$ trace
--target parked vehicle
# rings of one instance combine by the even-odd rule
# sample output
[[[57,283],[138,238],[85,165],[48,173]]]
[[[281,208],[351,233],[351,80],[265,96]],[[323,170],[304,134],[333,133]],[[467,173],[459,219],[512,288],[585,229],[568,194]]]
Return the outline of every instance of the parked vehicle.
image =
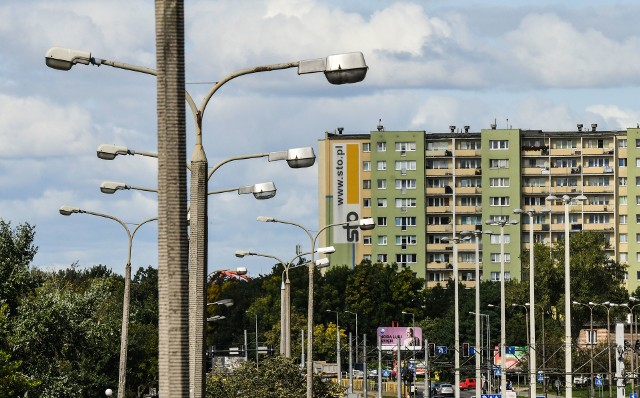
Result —
[[[573,383],[575,386],[579,386],[588,385],[590,381],[589,377],[585,375],[578,375],[573,378]]]
[[[454,395],[454,389],[452,385],[450,384],[440,384],[438,391],[438,395],[442,396],[443,397],[449,397]]]
[[[474,389],[476,388],[476,379],[474,378],[467,378],[459,383],[461,384],[459,385],[461,390]]]

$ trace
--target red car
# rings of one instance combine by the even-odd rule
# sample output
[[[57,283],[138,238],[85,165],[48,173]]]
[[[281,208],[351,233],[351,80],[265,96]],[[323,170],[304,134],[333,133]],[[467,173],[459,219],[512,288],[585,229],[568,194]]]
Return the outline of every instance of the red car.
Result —
[[[476,387],[476,379],[474,378],[468,378],[463,381],[461,381],[459,386],[461,390],[471,389],[475,389]]]

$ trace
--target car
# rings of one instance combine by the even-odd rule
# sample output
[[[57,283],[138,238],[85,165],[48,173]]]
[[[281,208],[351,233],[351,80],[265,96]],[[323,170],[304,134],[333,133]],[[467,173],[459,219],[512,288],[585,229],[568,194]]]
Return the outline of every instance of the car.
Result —
[[[362,379],[364,375],[364,372],[360,370],[355,369],[352,371],[353,377],[353,378],[358,379]]]
[[[453,396],[454,394],[454,389],[452,385],[450,384],[440,384],[439,388],[438,389],[438,395],[443,396]]]
[[[573,378],[573,384],[576,386],[588,385],[590,381],[588,376],[584,375],[578,375]]]
[[[474,378],[466,378],[466,379],[460,382],[460,388],[461,390],[474,389],[476,388],[476,379]]]

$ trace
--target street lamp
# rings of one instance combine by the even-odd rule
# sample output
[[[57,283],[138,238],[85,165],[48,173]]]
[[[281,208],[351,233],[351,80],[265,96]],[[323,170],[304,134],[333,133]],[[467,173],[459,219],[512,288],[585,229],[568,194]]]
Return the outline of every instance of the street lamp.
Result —
[[[607,301],[602,303],[596,304],[605,308],[607,312],[607,339],[608,361],[608,376],[609,392],[609,396],[612,397],[613,388],[612,383],[612,366],[611,353],[610,330],[610,308],[620,306],[617,304]]]
[[[565,232],[564,236],[565,242],[564,262],[565,292],[565,379],[565,398],[572,398],[572,367],[571,344],[571,300],[570,296],[571,291],[570,282],[570,231],[569,206],[572,201],[581,201],[588,200],[586,196],[582,194],[577,196],[573,200],[570,196],[565,195],[561,198],[564,205],[564,218]],[[549,195],[546,199],[548,202],[560,199],[553,195]]]
[[[513,308],[517,307],[524,308],[525,312],[525,329],[527,329],[526,333],[526,337],[528,349],[527,351],[528,353],[529,361],[531,361],[531,356],[535,349],[531,340],[529,328],[530,323],[534,316],[529,317],[529,308],[528,303],[522,304],[512,303]],[[530,394],[535,398],[536,387],[535,382],[536,382],[535,367],[532,374],[530,372],[530,381],[533,380],[533,387],[530,383]]]
[[[599,304],[593,302],[583,303],[576,301],[572,301],[572,304],[575,305],[585,306],[585,307],[589,308],[590,314],[590,319],[589,338],[587,342],[590,346],[590,396],[593,397],[595,396],[594,388],[593,384],[594,380],[593,379],[594,375],[593,366],[593,347],[595,343],[594,339],[593,330],[593,308]]]
[[[626,303],[624,303],[617,306],[628,308],[626,309],[629,311],[630,319],[629,326],[630,324],[630,333],[631,347],[633,347],[634,341],[634,328],[633,330],[634,322],[634,315],[633,311],[635,307],[640,306],[640,304],[636,304],[631,306]],[[636,372],[634,366],[634,356],[633,353],[630,357],[630,365],[632,373],[631,381],[632,387],[631,389],[634,393],[635,385],[635,374]],[[634,297],[629,297],[630,301],[635,301],[638,300]]]
[[[529,218],[529,302],[531,306],[535,306],[535,286],[534,282],[535,278],[534,251],[534,231],[533,227],[534,221],[533,217],[537,214],[548,214],[551,210],[547,208],[537,210],[530,208],[526,210],[518,209],[513,210],[514,214],[527,214]],[[529,354],[529,372],[530,398],[535,398],[536,392],[536,352],[535,348],[536,344],[535,325],[535,316],[531,316],[529,326],[530,345]]]
[[[250,74],[298,67],[298,75],[323,72],[329,83],[337,85],[361,82],[365,77],[368,69],[361,51],[332,55],[322,58],[259,66],[238,70],[217,81],[209,90],[198,107],[189,93],[185,91],[185,99],[193,114],[196,130],[195,145],[191,160],[191,191],[192,217],[190,221],[189,266],[189,314],[195,315],[189,319],[189,336],[196,344],[190,344],[190,396],[199,398],[205,395],[205,370],[204,309],[206,300],[203,292],[196,293],[195,289],[204,290],[208,251],[207,179],[206,179],[208,164],[202,141],[202,121],[207,105],[214,94],[226,83],[238,77]],[[106,65],[117,68],[157,76],[157,71],[153,69],[104,59],[94,58],[90,52],[52,46],[45,55],[45,64],[53,69],[69,70],[76,64]],[[307,382],[307,397],[312,398],[312,381]],[[303,156],[301,163],[308,163]]]
[[[358,313],[346,310],[343,312],[347,313],[351,313],[349,314],[355,315],[355,343],[356,347],[355,351],[356,363],[358,360]]]
[[[491,367],[490,343],[490,339],[491,335],[490,330],[490,319],[489,314],[483,314],[479,312],[468,312],[473,315],[477,318],[482,317],[486,317],[486,346],[481,343],[477,343],[476,347],[481,346],[481,350],[485,350],[485,359],[487,363],[487,378],[486,378],[488,385],[487,391],[491,391],[490,377],[491,371],[492,365]],[[481,380],[481,376],[476,378],[476,380]],[[478,387],[475,389],[478,390]]]
[[[476,349],[475,358],[475,373],[476,381],[481,380],[481,357],[479,347],[481,347],[481,331],[480,318],[482,314],[480,312],[480,286],[481,282],[480,273],[480,238],[482,233],[479,229],[472,232],[463,233],[463,235],[473,235],[475,238],[475,276],[476,280],[475,293],[475,310],[474,314],[475,320],[475,345]],[[477,381],[475,391],[477,397],[481,396],[481,386]]]
[[[494,226],[499,226],[500,230],[500,289],[501,293],[500,298],[501,334],[500,343],[501,367],[501,393],[506,394],[506,330],[505,294],[505,250],[504,246],[505,242],[504,233],[504,229],[505,225],[514,225],[518,224],[518,220],[513,220],[509,221],[506,217],[494,220],[489,220],[485,222],[487,225]],[[492,234],[492,231],[483,231],[488,234]]]
[[[141,226],[149,222],[158,220],[157,216],[138,223],[132,232],[127,225],[117,217],[101,213],[85,210],[75,207],[65,205],[60,207],[59,211],[61,215],[68,216],[75,213],[92,215],[113,220],[120,224],[124,229],[128,237],[128,255],[125,267],[125,280],[123,304],[123,310],[121,330],[121,340],[119,370],[118,397],[121,398],[125,396],[126,380],[126,370],[128,346],[129,307],[130,303],[131,258],[133,239],[136,233]]]
[[[295,256],[288,262],[285,262],[276,256],[244,250],[236,250],[235,256],[242,259],[246,256],[255,256],[271,258],[283,265],[284,269],[282,274],[281,293],[281,335],[280,354],[288,358],[291,357],[291,332],[290,318],[291,314],[290,301],[290,288],[289,271],[293,266],[293,261],[297,258],[312,254],[310,253],[302,253]],[[322,254],[330,254],[336,252],[333,246],[318,248],[316,252]],[[324,258],[316,261],[316,267],[321,268],[327,267],[329,264],[328,258]]]
[[[338,384],[341,385],[342,376],[341,367],[341,358],[340,341],[339,318],[339,311],[326,309],[327,312],[332,312],[336,314],[336,350],[337,366],[338,372],[337,376]]]
[[[256,184],[218,190],[208,192],[208,195],[230,192],[237,192],[239,195],[244,194],[252,194],[256,199],[260,200],[273,198],[276,194],[277,190],[274,182],[266,182]],[[123,182],[105,181],[101,183],[100,189],[102,193],[109,194],[113,194],[119,190],[137,190],[149,192],[157,192],[157,189],[129,185]]]
[[[312,394],[313,378],[313,361],[312,357],[313,349],[313,320],[314,310],[313,305],[314,283],[314,255],[316,242],[321,233],[327,229],[338,226],[350,226],[358,228],[362,230],[371,230],[375,228],[375,223],[372,218],[364,218],[359,220],[330,224],[323,227],[317,232],[315,236],[306,228],[300,224],[291,221],[281,220],[272,217],[264,216],[258,216],[256,221],[280,223],[295,226],[303,230],[308,235],[311,245],[311,261],[309,267],[308,298],[307,331],[308,329],[306,366],[307,374],[307,398],[313,398]]]
[[[453,272],[454,294],[454,394],[455,398],[460,398],[460,352],[459,329],[459,296],[458,247],[458,243],[471,239],[468,237],[454,237],[452,238],[443,238],[442,242],[451,242],[453,250]]]

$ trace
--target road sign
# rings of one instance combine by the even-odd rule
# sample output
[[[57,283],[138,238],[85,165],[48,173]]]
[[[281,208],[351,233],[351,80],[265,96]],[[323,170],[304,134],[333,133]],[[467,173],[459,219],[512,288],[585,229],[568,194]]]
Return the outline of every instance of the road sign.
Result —
[[[636,393],[630,393],[629,398],[638,398],[638,394]]]
[[[603,387],[603,379],[600,377],[596,377],[595,380],[595,386],[601,387],[602,385]],[[635,397],[637,398],[637,396]]]
[[[475,355],[476,353],[475,346],[470,346],[469,349],[469,355]]]
[[[506,354],[513,355],[515,355],[516,347],[514,346],[508,346],[504,348],[506,349],[505,350]]]
[[[500,394],[481,394],[481,398],[500,398],[503,396]]]
[[[437,355],[443,355],[447,353],[447,346],[436,346],[435,350]]]
[[[501,376],[501,368],[495,368],[494,371],[494,375],[497,376]]]
[[[537,381],[539,382],[543,382],[544,380],[544,374],[542,373],[538,373],[537,376]]]

